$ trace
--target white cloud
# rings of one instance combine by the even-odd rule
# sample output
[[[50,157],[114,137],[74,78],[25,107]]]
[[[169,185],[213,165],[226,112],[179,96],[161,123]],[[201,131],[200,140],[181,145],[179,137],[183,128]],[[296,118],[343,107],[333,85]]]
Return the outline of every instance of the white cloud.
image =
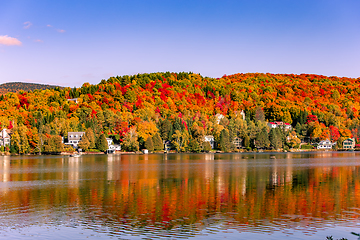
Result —
[[[22,28],[26,29],[29,29],[33,24],[31,22],[28,21],[23,23],[25,26]]]
[[[49,27],[54,27],[52,25],[48,24],[48,25],[45,26]]]
[[[43,40],[37,39],[32,41],[35,41],[33,42],[43,43]]]
[[[19,46],[23,44],[18,40],[18,39],[10,37],[7,35],[3,35],[5,36],[0,36],[0,44],[9,46],[13,45],[17,45]]]
[[[56,30],[60,33],[65,33],[66,31],[62,29],[58,29]]]

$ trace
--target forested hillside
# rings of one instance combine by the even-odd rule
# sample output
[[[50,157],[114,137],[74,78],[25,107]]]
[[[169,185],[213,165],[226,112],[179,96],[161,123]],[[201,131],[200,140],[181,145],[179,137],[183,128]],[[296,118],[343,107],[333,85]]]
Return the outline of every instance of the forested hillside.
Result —
[[[218,148],[227,151],[232,149],[232,140],[237,137],[243,140],[244,146],[248,148],[286,148],[297,147],[300,139],[315,142],[324,139],[340,142],[349,137],[359,138],[360,79],[331,77],[304,74],[300,75],[286,74],[263,74],[259,73],[237,74],[215,79],[192,73],[171,73],[167,72],[113,77],[94,85],[85,82],[81,88],[59,88],[18,93],[8,93],[0,97],[0,121],[3,127],[12,128],[13,151],[24,153],[50,150],[53,142],[61,136],[66,136],[68,131],[86,131],[97,138],[103,133],[121,143],[124,150],[132,151],[144,148],[162,149],[161,140],[170,140],[177,151],[200,151],[209,147],[203,143],[204,135],[213,135],[219,144]],[[270,130],[267,126],[267,121],[281,121],[292,124],[294,131]],[[91,148],[85,140],[82,149]],[[242,109],[246,115],[245,121],[240,115]],[[221,113],[225,117],[217,121]],[[67,100],[77,98],[77,102]],[[88,142],[96,141],[91,137]]]
[[[28,83],[21,82],[10,82],[8,83],[0,84],[0,94],[4,94],[8,92],[30,91],[32,91],[36,89],[42,89],[42,90],[55,88],[59,86],[57,86],[42,84]],[[64,87],[59,87],[61,88],[63,88]]]

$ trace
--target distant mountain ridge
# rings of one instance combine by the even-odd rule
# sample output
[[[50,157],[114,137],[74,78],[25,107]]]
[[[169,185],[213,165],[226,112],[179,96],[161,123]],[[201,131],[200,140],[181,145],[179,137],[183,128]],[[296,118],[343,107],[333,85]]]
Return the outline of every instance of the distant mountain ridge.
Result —
[[[63,87],[62,87],[54,85],[40,84],[34,83],[16,82],[10,82],[6,83],[0,84],[0,94],[5,94],[8,92],[18,92],[22,90],[25,91],[32,91],[38,89],[40,90],[51,89],[58,87],[61,89],[65,88]]]

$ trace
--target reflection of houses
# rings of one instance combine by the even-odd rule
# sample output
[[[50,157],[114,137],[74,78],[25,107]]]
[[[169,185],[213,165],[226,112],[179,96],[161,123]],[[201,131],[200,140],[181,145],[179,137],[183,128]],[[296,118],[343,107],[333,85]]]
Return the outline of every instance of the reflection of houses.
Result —
[[[318,144],[317,149],[332,149],[332,146],[336,144],[337,143],[331,143],[331,141],[327,139],[327,140],[320,141]]]
[[[204,142],[209,142],[211,146],[212,149],[216,148],[215,147],[215,143],[214,136],[210,135],[206,135],[208,136],[204,136]]]
[[[79,147],[78,146],[78,143],[82,140],[82,136],[86,133],[84,132],[68,132],[68,142],[64,144],[69,145],[70,145],[74,147],[75,148]]]
[[[282,128],[286,130],[291,130],[292,128],[292,126],[288,123],[286,123],[279,121],[275,122],[269,122],[268,125],[270,128]]]
[[[10,138],[11,130],[9,130],[5,128],[0,132],[0,146],[9,146],[10,144]]]
[[[232,143],[234,144],[235,148],[239,149],[242,148],[242,139],[237,137],[235,137]]]
[[[107,153],[114,153],[115,151],[119,151],[121,150],[121,146],[117,144],[113,144],[113,140],[110,138],[106,138],[108,145]]]
[[[354,149],[355,145],[355,139],[353,138],[349,138],[343,141],[343,148],[346,149]]]

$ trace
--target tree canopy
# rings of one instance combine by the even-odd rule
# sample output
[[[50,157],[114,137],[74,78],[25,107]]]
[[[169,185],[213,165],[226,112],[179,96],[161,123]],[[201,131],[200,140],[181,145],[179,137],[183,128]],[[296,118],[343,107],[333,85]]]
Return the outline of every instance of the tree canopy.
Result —
[[[78,88],[53,88],[53,89],[10,92],[0,96],[0,122],[3,128],[13,128],[13,151],[20,153],[32,153],[52,150],[52,136],[66,137],[69,131],[86,131],[90,149],[96,147],[95,142],[103,133],[105,137],[110,137],[127,149],[137,150],[144,147],[145,142],[149,137],[153,138],[154,149],[158,147],[155,138],[171,141],[178,151],[186,151],[191,140],[195,139],[191,146],[201,146],[205,135],[213,135],[218,143],[224,129],[228,130],[229,140],[239,137],[245,140],[246,145],[252,146],[257,137],[259,142],[266,135],[263,129],[269,121],[281,121],[291,124],[295,131],[295,136],[305,141],[316,141],[326,139],[340,141],[352,136],[358,141],[360,134],[359,112],[360,108],[360,78],[345,78],[308,74],[268,74],[258,73],[236,74],[219,78],[211,78],[188,72],[173,73],[167,72],[111,77],[95,85],[87,83]],[[276,137],[272,136],[272,147],[277,147]],[[240,113],[245,112],[246,120]],[[283,142],[287,142],[284,135]]]

